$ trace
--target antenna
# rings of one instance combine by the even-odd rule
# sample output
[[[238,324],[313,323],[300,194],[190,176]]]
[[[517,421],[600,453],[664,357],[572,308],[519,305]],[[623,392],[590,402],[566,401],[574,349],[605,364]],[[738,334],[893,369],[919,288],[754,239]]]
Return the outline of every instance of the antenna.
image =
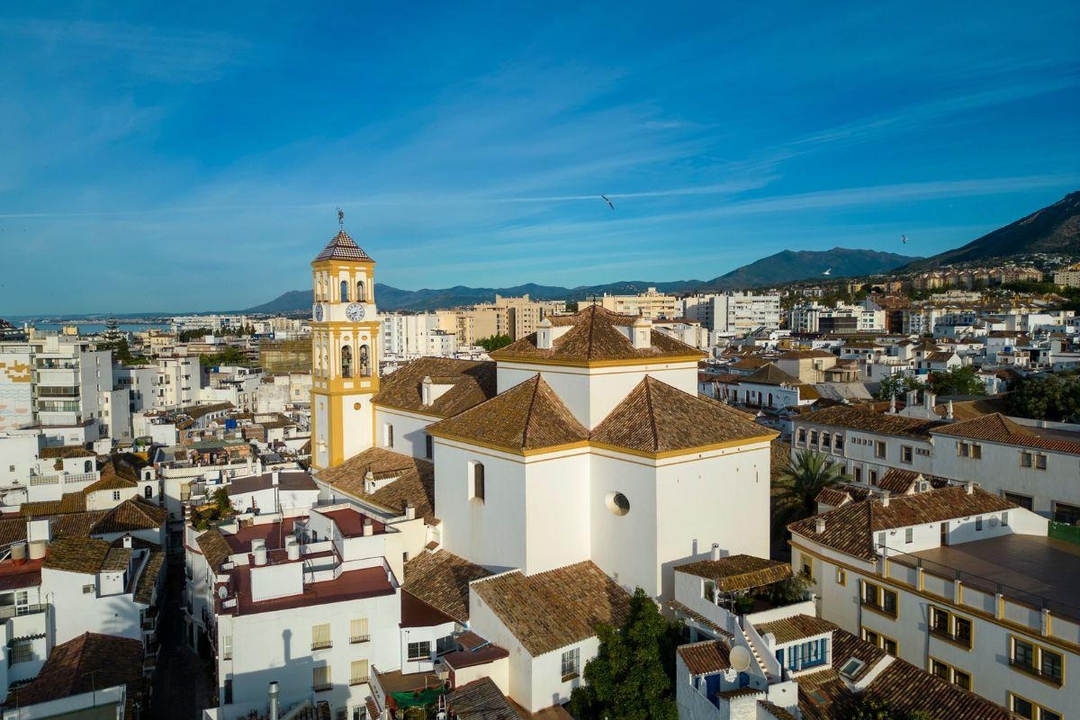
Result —
[[[344,223],[344,211],[339,207],[336,208],[337,212],[339,225],[343,231]]]

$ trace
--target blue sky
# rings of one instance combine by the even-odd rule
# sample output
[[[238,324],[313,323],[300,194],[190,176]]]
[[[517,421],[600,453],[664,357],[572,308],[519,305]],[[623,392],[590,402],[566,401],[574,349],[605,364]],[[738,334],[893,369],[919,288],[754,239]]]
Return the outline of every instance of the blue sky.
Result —
[[[345,208],[347,230],[378,261],[377,280],[399,287],[510,286],[525,282],[572,286],[622,280],[708,279],[778,250],[858,247],[926,255],[959,245],[1080,188],[1080,53],[1076,45],[1080,3],[1035,3],[361,3],[5,3],[0,15],[0,316],[60,312],[172,311],[243,308],[310,285],[308,263],[337,229],[335,206]]]

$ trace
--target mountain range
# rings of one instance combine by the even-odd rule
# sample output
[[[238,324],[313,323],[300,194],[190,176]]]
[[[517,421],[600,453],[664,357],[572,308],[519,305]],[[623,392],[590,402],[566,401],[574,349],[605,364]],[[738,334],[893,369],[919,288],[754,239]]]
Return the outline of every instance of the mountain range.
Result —
[[[963,246],[931,257],[918,260],[900,269],[899,272],[928,270],[946,265],[977,262],[1036,254],[1047,254],[1080,256],[1080,190],[1069,194],[1059,201],[1010,224],[995,230]]]
[[[636,294],[651,287],[666,293],[706,292],[766,287],[823,276],[827,270],[831,278],[871,275],[889,271],[918,259],[912,257],[869,250],[834,248],[827,251],[783,251],[707,281],[693,280],[662,282],[638,281],[622,281],[592,286],[564,287],[529,284],[500,288],[477,288],[462,286],[440,289],[404,290],[380,283],[375,284],[375,299],[379,309],[387,311],[422,311],[461,306],[493,301],[495,295],[518,296],[526,294],[537,300],[563,300],[576,301],[603,294]],[[285,293],[269,302],[242,311],[251,314],[261,313],[268,314],[308,310],[313,302],[313,290],[293,290]]]

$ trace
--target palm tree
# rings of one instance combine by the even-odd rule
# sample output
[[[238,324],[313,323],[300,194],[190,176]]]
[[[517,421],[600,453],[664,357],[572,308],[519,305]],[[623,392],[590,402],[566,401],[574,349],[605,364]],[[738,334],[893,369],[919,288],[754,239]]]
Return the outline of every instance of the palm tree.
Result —
[[[835,487],[847,480],[842,465],[834,461],[826,455],[809,450],[797,452],[795,459],[781,472],[774,485],[774,493],[773,530],[777,537],[783,537],[788,524],[817,514],[816,498],[823,489]]]

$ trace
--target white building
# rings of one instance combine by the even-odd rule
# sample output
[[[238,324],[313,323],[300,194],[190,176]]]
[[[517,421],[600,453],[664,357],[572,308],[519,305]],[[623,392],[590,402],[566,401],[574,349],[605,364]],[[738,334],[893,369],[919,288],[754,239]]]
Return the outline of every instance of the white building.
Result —
[[[731,293],[696,295],[685,298],[680,301],[681,316],[696,320],[709,330],[725,334],[746,334],[760,329],[773,330],[779,328],[781,318],[780,295],[773,293],[759,295],[747,292],[733,292]]]
[[[1080,695],[1067,690],[1070,676],[1080,664],[1080,606],[1075,599],[1080,572],[1080,547],[1046,538],[1047,520],[970,484],[899,497],[871,497],[792,524],[793,566],[812,577],[822,616],[901,659],[1016,712],[1021,717],[1054,720],[1080,713]]]

